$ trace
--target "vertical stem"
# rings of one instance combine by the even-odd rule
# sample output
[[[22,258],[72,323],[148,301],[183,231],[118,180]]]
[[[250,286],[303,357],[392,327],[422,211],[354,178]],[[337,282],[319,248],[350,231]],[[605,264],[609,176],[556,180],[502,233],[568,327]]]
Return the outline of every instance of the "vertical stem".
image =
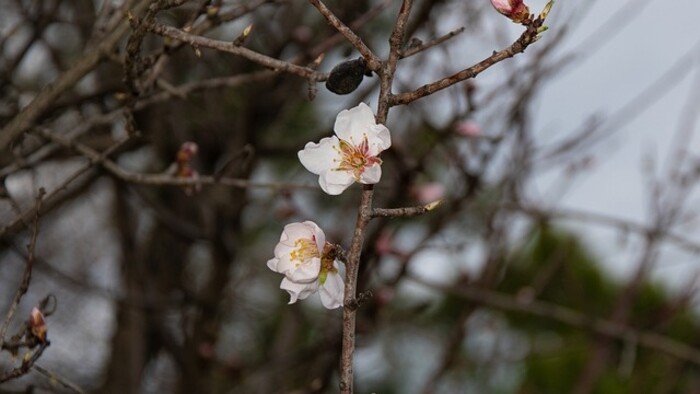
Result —
[[[371,212],[373,192],[373,185],[365,185],[362,192],[356,223],[351,245],[346,264],[346,277],[344,298],[342,346],[340,376],[340,390],[341,394],[353,394],[353,356],[355,344],[356,309],[357,309],[356,295],[360,256],[364,240],[364,234],[366,226],[371,218]]]
[[[389,108],[394,105],[393,95],[391,89],[393,81],[404,40],[406,26],[412,6],[413,0],[404,0],[402,4],[395,24],[389,39],[389,53],[387,61],[383,62],[380,74],[380,92],[378,106],[377,121],[380,123],[385,123],[388,115]]]
[[[362,193],[350,250],[346,264],[346,278],[344,299],[342,344],[340,378],[340,394],[353,394],[353,357],[355,346],[355,337],[357,301],[356,296],[360,257],[364,241],[364,235],[366,227],[371,218],[372,209],[373,185],[364,185]],[[385,124],[391,104],[392,98],[391,88],[403,41],[405,27],[411,8],[412,0],[404,0],[398,15],[397,20],[389,40],[390,44],[390,52],[387,61],[382,63],[378,73],[381,79],[380,84],[380,92],[376,119],[377,123]]]

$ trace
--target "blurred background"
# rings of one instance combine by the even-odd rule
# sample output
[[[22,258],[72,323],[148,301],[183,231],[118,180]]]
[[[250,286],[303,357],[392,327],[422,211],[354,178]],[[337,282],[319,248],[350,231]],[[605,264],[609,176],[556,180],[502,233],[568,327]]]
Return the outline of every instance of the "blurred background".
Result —
[[[374,207],[418,206],[442,199],[441,208],[416,218],[376,219],[370,224],[361,260],[359,290],[372,292],[358,312],[355,376],[357,393],[694,393],[700,386],[700,321],[697,310],[699,236],[697,182],[700,175],[700,146],[695,135],[700,97],[698,4],[690,0],[558,1],[546,22],[550,29],[525,52],[491,67],[477,77],[389,112],[393,148],[383,153],[383,176],[375,191]],[[25,375],[0,383],[0,392],[184,393],[337,393],[342,311],[324,309],[316,296],[290,306],[279,277],[265,267],[286,223],[313,220],[323,228],[329,241],[349,247],[361,188],[356,185],[337,198],[325,195],[295,155],[307,143],[331,135],[336,113],[364,101],[377,110],[378,76],[365,77],[357,90],[342,97],[297,76],[271,71],[233,54],[185,45],[144,31],[142,44],[130,53],[127,12],[148,19],[148,7],[163,1],[53,0],[0,0],[0,136],[7,133],[20,112],[48,89],[61,89],[26,126],[26,132],[0,148],[0,316],[4,317],[23,278],[30,243],[35,253],[31,283],[5,336],[9,340],[43,298],[50,296],[55,310],[45,310],[50,345]],[[235,41],[249,24],[254,27],[241,46],[275,58],[306,65],[325,54],[317,69],[322,72],[359,55],[308,2],[287,0],[193,0],[155,12],[155,21],[223,41]],[[455,36],[399,62],[393,92],[407,92],[468,67],[513,43],[525,29],[497,13],[487,0],[416,0],[409,20],[407,49],[429,43],[452,32]],[[383,59],[401,1],[327,1],[326,5]],[[22,364],[24,350],[15,355],[2,346],[0,375]],[[193,171],[215,180],[199,187],[173,184],[172,179],[194,179]],[[36,243],[30,242],[39,189],[44,188]],[[177,155],[185,141],[197,143],[197,152],[183,159]],[[538,14],[547,1],[530,1],[531,12]],[[55,82],[76,74],[67,88]]]

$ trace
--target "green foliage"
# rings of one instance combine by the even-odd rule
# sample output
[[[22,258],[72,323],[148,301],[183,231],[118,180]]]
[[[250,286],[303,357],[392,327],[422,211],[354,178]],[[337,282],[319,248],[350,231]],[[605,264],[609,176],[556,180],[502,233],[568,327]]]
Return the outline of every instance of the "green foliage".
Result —
[[[602,339],[611,350],[608,363],[594,386],[594,393],[606,394],[640,392],[652,392],[664,385],[683,393],[694,383],[688,379],[668,380],[668,371],[679,372],[679,362],[660,352],[643,348],[632,342],[626,343],[615,339],[603,338],[580,328],[566,326],[554,321],[517,313],[510,313],[505,315],[514,328],[528,332],[532,349],[526,360],[526,372],[520,389],[521,393],[571,393],[595,349]],[[609,319],[620,295],[627,289],[603,273],[596,264],[596,260],[580,241],[573,236],[543,225],[535,231],[532,240],[514,253],[507,275],[500,286],[502,291],[513,294],[524,291],[534,292],[536,299],[568,307],[594,318]],[[679,307],[660,285],[645,281],[636,294],[631,310],[629,326],[644,330],[656,331],[687,343],[692,341],[699,328],[697,316],[685,305]],[[680,372],[679,376],[686,376],[687,372]]]

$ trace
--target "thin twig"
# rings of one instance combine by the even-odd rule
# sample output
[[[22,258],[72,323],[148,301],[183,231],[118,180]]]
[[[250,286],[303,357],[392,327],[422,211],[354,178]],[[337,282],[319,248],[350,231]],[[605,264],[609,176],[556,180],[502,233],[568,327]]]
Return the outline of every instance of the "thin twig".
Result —
[[[232,42],[223,41],[191,34],[179,29],[158,23],[154,23],[148,26],[149,31],[159,35],[183,42],[196,47],[208,48],[237,55],[273,70],[284,72],[300,76],[311,81],[323,81],[327,78],[327,74],[316,71],[308,67],[301,66],[288,62],[267,56],[241,46],[237,46]]]
[[[624,231],[632,231],[644,235],[657,231],[653,227],[641,224],[628,220],[604,214],[568,208],[543,209],[530,205],[517,204],[519,205],[502,205],[503,209],[519,211],[530,216],[538,218],[558,218],[566,220],[585,221],[618,228]],[[682,248],[694,253],[700,253],[700,243],[682,235],[668,231],[657,234],[661,239],[665,239],[673,243]]]
[[[49,205],[57,198],[58,194],[66,190],[69,185],[93,168],[94,163],[90,162],[88,164],[79,169],[69,176],[58,186],[52,191],[47,194],[44,200],[45,205]],[[0,229],[0,237],[4,237],[8,233],[15,231],[18,231],[19,226],[20,226],[33,215],[37,213],[42,214],[41,209],[36,205],[25,211]],[[130,138],[128,137],[115,143],[106,149],[100,156],[102,158],[106,158],[130,140]]]
[[[209,176],[187,177],[178,177],[167,173],[153,174],[136,173],[125,170],[116,163],[108,158],[104,155],[85,145],[58,135],[45,128],[40,128],[39,131],[41,135],[61,145],[74,150],[89,160],[91,164],[99,164],[111,174],[124,181],[131,183],[159,186],[188,186],[211,185],[219,185],[242,188],[298,189],[317,189],[317,186],[306,184],[271,182],[259,182],[243,179],[224,177]]]
[[[662,335],[649,331],[640,330],[608,320],[595,318],[556,304],[536,300],[528,302],[521,302],[514,297],[503,293],[479,287],[459,286],[461,287],[445,286],[409,275],[410,280],[440,291],[471,301],[506,311],[523,313],[556,321],[571,326],[590,330],[598,334],[622,340],[635,338],[639,344],[648,348],[660,351],[676,358],[700,365],[700,351],[689,345]]]
[[[441,36],[434,39],[429,42],[410,47],[402,51],[400,55],[401,59],[407,58],[431,48],[435,46],[439,45],[448,40],[464,32],[466,27],[461,27]]]
[[[5,338],[10,322],[11,322],[24,294],[28,291],[29,285],[31,281],[32,270],[34,261],[35,249],[38,232],[38,221],[40,214],[41,207],[43,199],[46,193],[44,189],[40,187],[36,202],[36,206],[31,239],[27,247],[28,252],[22,280],[10,305],[9,309],[2,326],[0,329],[0,349],[2,348],[5,342]]]
[[[48,378],[53,382],[57,382],[64,387],[76,393],[82,394],[86,393],[82,388],[56,373],[46,369],[37,364],[34,364],[33,369]]]
[[[411,217],[421,215],[430,211],[436,207],[438,203],[431,203],[431,204],[419,206],[410,207],[392,208],[373,208],[371,214],[371,218],[384,217],[384,218],[391,217]]]
[[[123,21],[118,27],[105,37],[98,47],[87,49],[78,62],[53,82],[46,85],[33,101],[28,105],[4,127],[0,131],[0,150],[7,148],[13,140],[32,127],[39,118],[53,105],[59,96],[72,87],[99,64],[112,50],[129,28],[127,21]],[[144,1],[136,8],[141,8],[148,3]]]
[[[50,345],[50,341],[45,341],[40,344],[37,350],[30,354],[25,355],[22,361],[21,365],[7,372],[0,374],[0,383],[6,382],[10,380],[18,378],[26,374],[31,370],[35,363],[41,356],[46,349]]]
[[[392,99],[392,105],[405,105],[465,80],[473,78],[497,63],[523,52],[531,44],[536,41],[536,33],[529,27],[513,44],[506,48],[493,54],[480,62],[457,73],[434,82],[421,86],[413,91],[395,95]]]
[[[387,118],[389,109],[392,105],[392,99],[393,97],[392,88],[394,77],[403,46],[406,26],[413,2],[412,0],[404,0],[402,4],[391,34],[389,40],[389,53],[387,61],[384,63],[380,75],[380,89],[377,118],[379,123],[385,123]]]
[[[365,60],[368,68],[378,73],[382,65],[381,61],[369,48],[355,32],[342,22],[338,18],[321,0],[310,0],[309,1],[329,23],[351,43],[355,47]]]

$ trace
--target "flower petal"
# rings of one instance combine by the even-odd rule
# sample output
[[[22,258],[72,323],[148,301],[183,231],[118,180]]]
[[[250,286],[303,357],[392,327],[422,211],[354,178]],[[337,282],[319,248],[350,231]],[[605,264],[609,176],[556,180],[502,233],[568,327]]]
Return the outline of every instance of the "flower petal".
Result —
[[[321,228],[313,221],[304,221],[303,224],[308,228],[316,242],[319,252],[322,252],[326,242],[325,234]]]
[[[298,300],[302,300],[306,298],[310,295],[317,291],[318,287],[317,281],[309,284],[297,283],[292,281],[285,277],[282,281],[280,285],[280,289],[285,290],[290,294],[290,299],[289,304],[293,304]]]
[[[330,195],[339,195],[351,185],[353,184],[355,180],[351,173],[347,171],[342,171],[330,170],[321,174],[319,178],[319,183],[323,191]]]
[[[288,241],[285,243],[291,246],[294,246],[294,244],[298,239],[305,238],[311,239],[314,236],[318,229],[318,226],[314,223],[310,221],[307,221],[302,223],[297,222],[288,224],[284,227],[283,234],[287,236]]]
[[[336,136],[321,139],[318,144],[311,142],[307,143],[303,150],[298,152],[298,157],[301,163],[306,169],[315,174],[320,174],[323,172],[335,167],[336,163],[340,161],[340,156],[338,147],[340,142]]]
[[[267,262],[267,267],[276,272],[281,273],[293,280],[306,283],[316,280],[320,271],[320,256],[326,241],[325,235],[321,228],[315,223],[311,221],[306,221],[302,223],[291,223],[286,225],[280,238],[280,242],[275,247],[275,257]]]
[[[378,124],[371,127],[370,131],[372,132],[368,133],[369,153],[374,156],[387,149],[391,146],[391,141],[390,132],[387,127],[381,124]]]
[[[344,290],[344,283],[342,277],[336,273],[330,273],[327,277],[325,283],[319,287],[319,293],[323,306],[329,309],[334,309],[343,306]]]
[[[353,108],[344,110],[337,115],[334,127],[334,131],[339,138],[347,141],[356,146],[362,142],[364,136],[376,123],[375,115],[369,106],[364,103],[360,103],[359,105]]]
[[[284,267],[289,269],[278,271],[290,280],[301,283],[309,283],[317,280],[321,269],[321,259],[317,257],[311,259],[311,260],[302,264],[295,264],[291,267]]]
[[[382,173],[380,164],[375,164],[370,167],[365,169],[360,178],[360,183],[367,184],[375,184],[379,182]]]
[[[267,267],[271,270],[275,272],[279,272],[277,266],[278,268],[278,266],[280,259],[276,258],[272,258],[267,261]]]

